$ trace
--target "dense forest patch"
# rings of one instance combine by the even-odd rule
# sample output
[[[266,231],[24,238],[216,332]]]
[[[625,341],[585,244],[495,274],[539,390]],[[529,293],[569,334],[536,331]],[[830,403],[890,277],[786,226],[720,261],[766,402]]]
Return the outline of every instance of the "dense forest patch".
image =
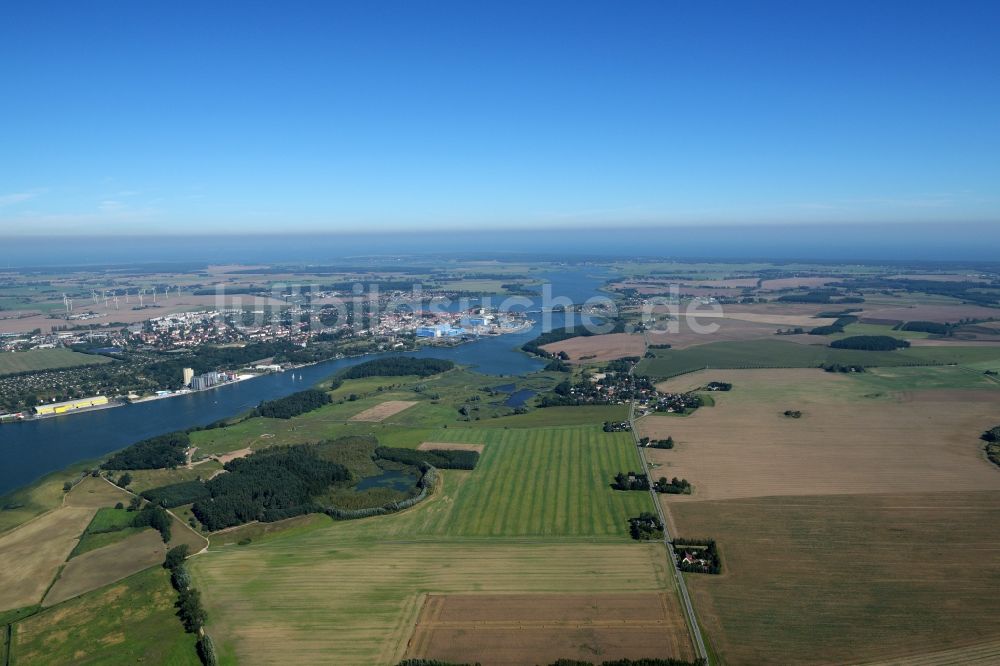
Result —
[[[422,464],[427,464],[440,469],[461,469],[470,470],[474,469],[479,458],[479,452],[467,450],[421,450],[402,448],[379,447],[374,451],[379,458],[407,465],[418,466]]]
[[[331,397],[324,391],[316,389],[308,389],[279,399],[261,402],[254,411],[253,415],[268,418],[290,419],[294,417],[314,410],[331,403]]]
[[[115,470],[173,468],[185,463],[185,451],[190,445],[189,435],[185,432],[174,432],[140,441],[111,456],[102,466],[103,469]]]
[[[344,370],[339,376],[344,379],[356,379],[375,376],[404,376],[415,375],[421,377],[427,377],[454,369],[455,363],[449,360],[429,358],[423,359],[399,356],[395,357],[377,359],[365,362]]]
[[[852,336],[831,342],[829,346],[838,349],[845,349],[871,351],[891,351],[902,348],[906,348],[911,345],[908,341],[895,338],[890,336],[878,335],[863,335],[861,336]]]
[[[312,510],[312,498],[333,484],[349,482],[352,476],[345,466],[321,458],[313,446],[299,445],[275,451],[266,450],[225,463],[226,472],[205,483],[212,498],[197,501],[191,510],[202,524],[212,531],[255,520],[268,520],[285,514],[294,515]]]

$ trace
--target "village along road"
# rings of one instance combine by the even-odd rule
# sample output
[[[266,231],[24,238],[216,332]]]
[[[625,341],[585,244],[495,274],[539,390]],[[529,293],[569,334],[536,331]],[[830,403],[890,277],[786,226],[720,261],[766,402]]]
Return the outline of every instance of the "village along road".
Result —
[[[664,543],[677,586],[679,590],[684,610],[691,633],[697,657],[708,663],[708,656],[701,632],[682,573],[679,568],[674,548],[669,532],[665,515],[656,492],[650,482],[650,493],[660,521],[663,526],[664,538]],[[630,401],[629,420],[630,429],[642,466],[643,472],[651,482],[650,470],[636,431],[635,422],[635,398]],[[634,373],[635,364],[630,371],[630,375]]]

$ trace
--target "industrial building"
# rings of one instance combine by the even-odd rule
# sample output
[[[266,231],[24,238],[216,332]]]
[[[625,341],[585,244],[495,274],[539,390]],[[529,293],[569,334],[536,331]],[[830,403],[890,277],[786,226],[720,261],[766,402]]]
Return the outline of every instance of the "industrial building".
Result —
[[[418,327],[415,332],[416,337],[421,338],[457,337],[465,334],[466,330],[460,327],[455,327],[445,324],[439,325]]]
[[[63,414],[71,411],[93,407],[108,405],[109,401],[107,397],[103,396],[97,396],[93,397],[62,402],[35,406],[35,413],[40,416]]]

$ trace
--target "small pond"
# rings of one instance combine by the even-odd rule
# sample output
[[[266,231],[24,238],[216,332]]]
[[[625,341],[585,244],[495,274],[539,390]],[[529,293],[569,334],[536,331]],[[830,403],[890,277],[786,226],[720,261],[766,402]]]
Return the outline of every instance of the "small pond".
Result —
[[[360,491],[381,487],[388,488],[401,492],[406,492],[412,489],[415,485],[419,478],[417,474],[407,469],[402,470],[392,469],[387,469],[378,474],[361,479],[355,487],[355,490]]]
[[[508,407],[522,407],[530,398],[534,397],[537,393],[536,391],[529,389],[521,389],[510,394],[504,403]]]

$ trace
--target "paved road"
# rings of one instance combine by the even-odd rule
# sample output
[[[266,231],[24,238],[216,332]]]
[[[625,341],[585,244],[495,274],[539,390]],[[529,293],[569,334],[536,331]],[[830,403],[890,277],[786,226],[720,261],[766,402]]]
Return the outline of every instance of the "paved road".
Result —
[[[672,541],[662,507],[655,491],[650,483],[650,493],[659,518],[664,527],[664,542],[672,570],[681,596],[682,604],[692,636],[697,657],[708,663],[708,655],[698,623],[682,573],[679,569]],[[644,447],[640,446],[635,426],[635,403],[634,399],[630,402],[629,418],[630,428],[643,469],[642,470],[652,483],[652,478],[644,451]],[[634,365],[630,373],[634,373]]]

